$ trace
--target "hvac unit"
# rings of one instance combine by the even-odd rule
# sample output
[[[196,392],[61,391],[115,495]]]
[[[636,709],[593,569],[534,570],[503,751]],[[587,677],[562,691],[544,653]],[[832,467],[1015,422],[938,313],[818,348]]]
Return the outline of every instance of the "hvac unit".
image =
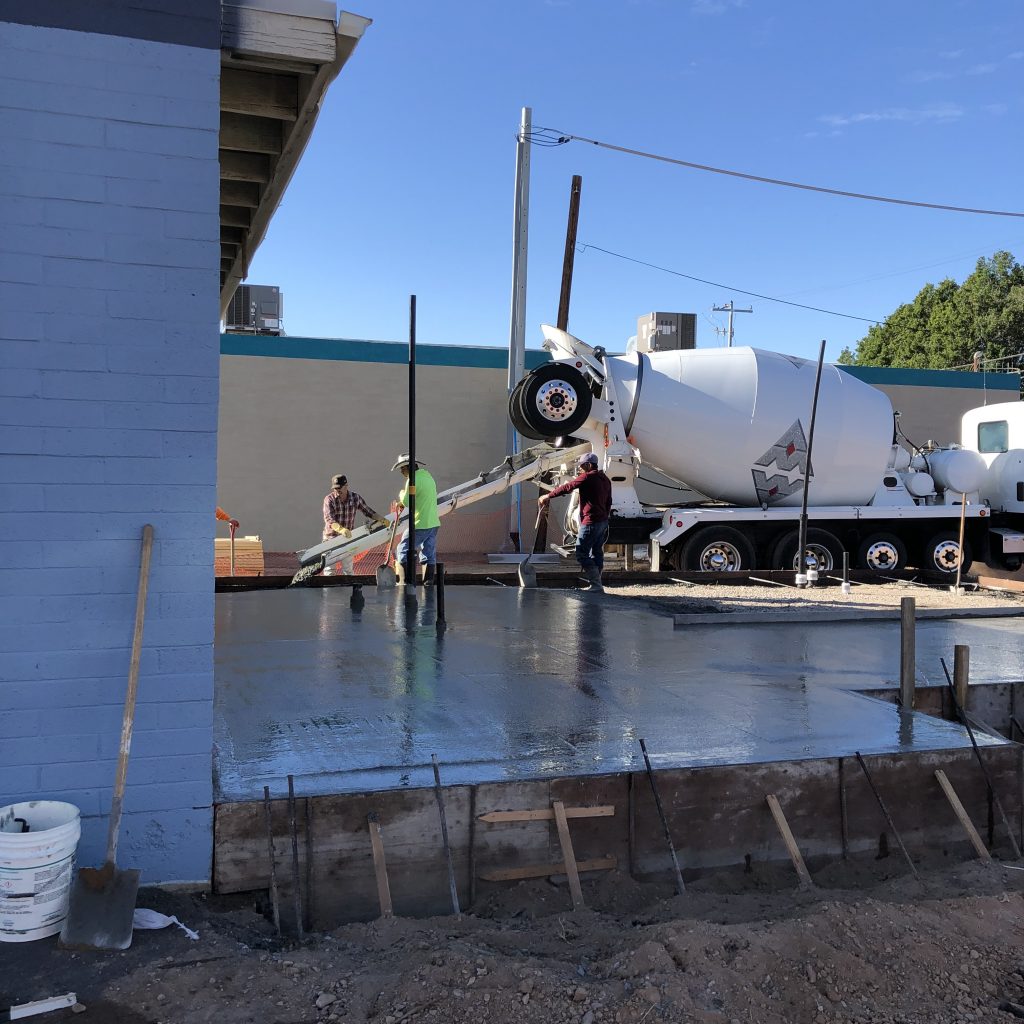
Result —
[[[696,345],[696,313],[678,313],[654,312],[638,318],[635,350],[641,352],[650,352],[685,349],[694,349]]]
[[[272,335],[282,335],[283,297],[278,286],[238,285],[230,303],[226,318],[225,328],[227,332]]]

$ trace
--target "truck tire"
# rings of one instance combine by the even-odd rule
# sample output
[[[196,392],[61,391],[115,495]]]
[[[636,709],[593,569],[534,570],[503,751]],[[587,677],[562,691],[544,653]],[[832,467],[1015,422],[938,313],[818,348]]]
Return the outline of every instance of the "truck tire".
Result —
[[[584,424],[590,415],[593,398],[588,381],[575,367],[562,363],[550,363],[537,368],[524,378],[513,392],[519,395],[515,408],[532,432],[519,431],[538,440],[571,435]]]
[[[928,540],[923,549],[921,568],[927,571],[935,571],[952,576],[956,574],[960,562],[960,573],[965,573],[970,569],[973,559],[969,541],[965,538],[962,560],[959,543],[959,532],[941,531]]]
[[[882,573],[890,573],[902,571],[907,565],[907,552],[904,543],[894,534],[880,532],[870,535],[861,543],[858,553],[858,566],[871,572]]]
[[[719,572],[739,571],[753,568],[754,554],[752,545],[743,534],[732,528],[724,526],[707,526],[697,530],[682,546],[676,567],[684,571]]]
[[[523,378],[516,386],[510,394],[508,404],[509,418],[515,430],[522,436],[532,440],[545,440],[545,435],[536,431],[526,418],[521,406],[522,391],[527,378]]]
[[[817,528],[809,528],[807,532],[805,550],[811,557],[807,559],[806,568],[813,568],[820,572],[832,572],[842,565],[843,549],[842,543],[831,532]],[[799,541],[798,531],[792,531],[783,535],[774,546],[770,560],[772,569],[805,571],[798,568],[797,549]]]

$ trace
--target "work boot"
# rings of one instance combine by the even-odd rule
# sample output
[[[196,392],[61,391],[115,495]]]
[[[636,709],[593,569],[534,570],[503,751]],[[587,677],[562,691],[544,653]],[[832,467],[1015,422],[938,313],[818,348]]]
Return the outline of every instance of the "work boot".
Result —
[[[405,585],[405,564],[396,561],[395,566],[395,573],[397,586],[402,587]]]
[[[435,580],[436,567],[432,564],[429,564],[424,567],[423,584],[424,588],[430,588],[433,584]]]
[[[583,588],[590,592],[599,593],[603,593],[604,590],[601,579],[601,571],[595,566],[590,566],[585,570],[587,578],[590,582],[590,586]]]

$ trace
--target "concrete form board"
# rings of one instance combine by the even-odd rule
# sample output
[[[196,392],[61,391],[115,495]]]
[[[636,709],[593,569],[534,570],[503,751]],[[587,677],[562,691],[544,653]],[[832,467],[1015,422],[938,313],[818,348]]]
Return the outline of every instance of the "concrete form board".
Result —
[[[813,869],[841,856],[840,775],[838,758],[807,761],[658,771],[658,785],[685,877],[692,879],[705,871],[741,865],[749,853],[753,871],[789,861],[764,799],[771,792],[779,798],[803,854]],[[450,912],[446,869],[434,793],[427,789],[312,797],[312,899],[316,927],[329,928],[343,921],[372,919],[379,914],[367,822],[370,811],[379,815],[396,914],[412,916]],[[561,853],[554,822],[484,823],[478,817],[492,810],[547,808],[557,799],[569,806],[614,805],[615,816],[569,821],[577,861],[614,856],[622,873],[630,872],[629,774],[448,787],[444,794],[460,904],[469,905],[471,862],[478,879],[491,870],[560,863]],[[912,855],[967,857],[965,835],[934,778],[935,768],[943,768],[982,835],[986,833],[986,786],[971,751],[952,750],[868,758],[873,777]],[[270,883],[260,804],[224,804],[217,808],[215,886],[222,893],[263,889]],[[896,843],[855,760],[846,759],[844,767],[850,850],[853,855],[877,852],[883,832],[895,858]],[[635,773],[633,873],[640,877],[668,877],[671,862],[646,776]],[[1021,822],[1019,747],[987,748],[985,760],[1017,833]],[[278,876],[287,875],[289,847],[285,801],[274,803],[274,831],[279,860]],[[305,878],[305,832],[300,832],[301,877]],[[476,890],[485,892],[489,883],[477,882]],[[476,819],[470,836],[470,806]]]

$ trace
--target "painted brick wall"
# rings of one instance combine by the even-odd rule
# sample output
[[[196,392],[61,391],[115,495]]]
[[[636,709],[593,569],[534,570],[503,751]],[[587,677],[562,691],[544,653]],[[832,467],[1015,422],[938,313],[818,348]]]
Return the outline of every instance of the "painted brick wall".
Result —
[[[152,522],[156,538],[141,668],[139,703],[119,860],[142,869],[146,881],[207,879],[210,865],[213,642],[212,542],[214,526],[218,384],[218,198],[219,50],[0,21],[0,515],[0,802],[44,797],[70,800],[84,813],[80,863],[100,863],[103,855],[128,665],[142,526]]]

